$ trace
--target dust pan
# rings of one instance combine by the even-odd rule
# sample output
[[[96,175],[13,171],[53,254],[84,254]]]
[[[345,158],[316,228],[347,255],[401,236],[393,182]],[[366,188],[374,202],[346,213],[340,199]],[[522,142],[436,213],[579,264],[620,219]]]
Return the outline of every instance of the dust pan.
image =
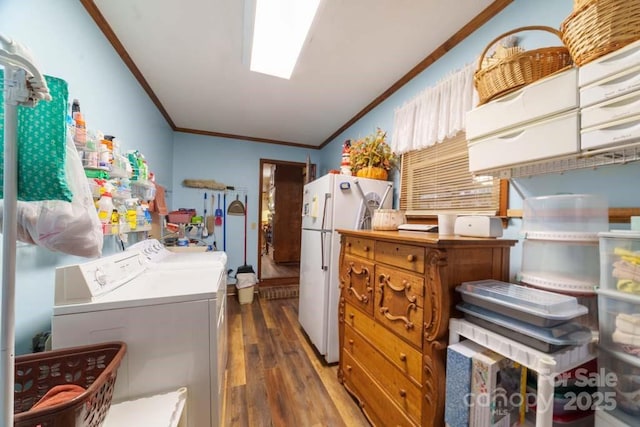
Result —
[[[227,212],[228,215],[236,215],[241,216],[245,215],[245,208],[243,204],[239,199],[239,195],[236,195],[236,199],[231,202],[228,207]]]

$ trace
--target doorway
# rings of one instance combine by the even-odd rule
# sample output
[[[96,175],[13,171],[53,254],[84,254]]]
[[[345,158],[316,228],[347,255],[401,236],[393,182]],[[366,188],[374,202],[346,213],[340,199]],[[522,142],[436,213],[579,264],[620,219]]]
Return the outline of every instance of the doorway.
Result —
[[[301,163],[264,159],[260,159],[260,184],[261,194],[259,206],[260,229],[258,243],[258,278],[261,286],[282,285],[291,285],[299,283],[302,197],[305,177],[306,164]]]

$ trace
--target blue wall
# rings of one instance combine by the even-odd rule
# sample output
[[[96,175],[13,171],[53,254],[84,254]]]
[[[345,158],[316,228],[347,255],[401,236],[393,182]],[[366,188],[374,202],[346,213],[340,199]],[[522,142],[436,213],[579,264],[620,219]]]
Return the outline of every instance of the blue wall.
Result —
[[[311,163],[318,163],[320,151],[287,146],[234,140],[183,133],[174,133],[173,178],[173,208],[196,208],[198,212],[202,211],[204,190],[183,187],[182,183],[184,179],[212,179],[241,191],[240,199],[244,204],[244,193],[248,195],[247,263],[257,269],[259,216],[258,203],[261,193],[259,189],[260,171],[260,159],[277,160],[304,163],[309,155]],[[226,247],[229,269],[235,269],[244,263],[243,254],[243,230],[244,218],[240,216],[227,216],[227,243]],[[216,228],[218,249],[222,249],[222,228]],[[227,196],[227,205],[235,195],[231,191]]]
[[[545,25],[558,29],[565,18],[572,12],[573,0],[517,0],[466,39],[395,93],[389,98],[337,137],[322,150],[322,165],[338,165],[343,141],[371,133],[378,126],[392,133],[394,109],[411,99],[426,88],[435,84],[450,72],[459,69],[466,64],[475,62],[489,42],[498,36],[514,28],[533,25]],[[586,193],[603,194],[607,196],[610,207],[640,207],[640,194],[634,186],[640,173],[640,162],[634,164],[603,167],[596,170],[584,170],[515,180],[511,186],[509,207],[515,209],[522,208],[522,198],[563,193]],[[558,45],[559,41],[553,34],[540,31],[529,31],[520,34],[524,48],[534,48],[547,45]],[[511,253],[511,274],[514,279],[520,267],[522,254],[521,249],[522,245],[518,243]],[[505,233],[506,238],[523,239],[519,234],[522,222],[518,219],[513,219]],[[397,206],[398,172],[394,176],[396,201]],[[611,228],[626,228],[624,225],[612,224]]]
[[[29,48],[43,73],[62,78],[68,83],[70,99],[79,98],[88,127],[117,136],[121,143],[122,150],[137,149],[144,154],[159,183],[169,187],[172,181],[173,132],[159,112],[82,6],[78,0],[1,0],[0,5],[0,32]],[[31,348],[31,337],[35,334],[49,329],[53,303],[54,283],[54,270],[56,266],[83,262],[87,259],[52,252],[38,247],[19,244],[17,250],[16,307],[16,354],[28,353]],[[116,249],[114,237],[105,238],[104,254],[113,253]]]
[[[124,149],[138,149],[145,155],[160,184],[169,188],[169,208],[191,207],[201,210],[203,191],[182,187],[183,179],[211,179],[246,190],[249,198],[248,220],[249,224],[247,263],[257,265],[257,231],[250,226],[258,222],[259,174],[259,158],[305,163],[308,155],[318,166],[318,175],[339,167],[343,140],[361,137],[374,131],[377,126],[392,131],[394,109],[449,73],[475,60],[490,40],[512,28],[536,24],[558,27],[571,10],[573,0],[517,0],[498,15],[335,139],[321,151],[178,133],[173,132],[79,2],[74,0],[0,0],[0,32],[29,46],[45,73],[63,78],[69,83],[70,98],[79,98],[89,127],[114,134],[120,139]],[[16,349],[18,354],[30,351],[30,339],[35,333],[49,328],[53,295],[54,266],[81,262],[85,259],[50,252],[37,247],[19,245],[17,266]],[[607,192],[611,206],[640,206],[640,196],[633,186],[640,171],[640,163],[517,180],[512,187],[510,207],[520,208],[522,196],[546,195],[561,192]],[[236,269],[242,262],[242,217],[228,217],[227,249],[230,267]],[[512,252],[512,276],[518,271],[521,256],[519,244]],[[517,239],[521,221],[512,220],[506,235]],[[105,253],[116,251],[114,241],[106,239]],[[524,35],[527,44],[541,41],[538,35]]]

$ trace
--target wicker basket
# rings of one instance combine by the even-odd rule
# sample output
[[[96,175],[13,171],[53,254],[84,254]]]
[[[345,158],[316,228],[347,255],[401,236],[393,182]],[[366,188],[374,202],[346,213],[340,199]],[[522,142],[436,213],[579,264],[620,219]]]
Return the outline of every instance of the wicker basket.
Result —
[[[98,427],[102,425],[111,404],[118,368],[126,351],[126,344],[122,342],[110,342],[101,344],[75,347],[15,357],[14,427]],[[30,411],[31,407],[55,385],[75,384],[86,388],[82,394],[66,402]]]
[[[581,66],[600,57],[623,47],[635,41],[640,39],[640,0],[583,0],[580,8],[574,10],[564,21],[561,26],[562,38],[568,48],[575,63]]]
[[[568,49],[564,46],[548,47],[518,52],[487,67],[484,63],[486,53],[496,42],[509,35],[523,31],[538,30],[547,31],[561,38],[560,32],[551,27],[541,26],[528,26],[514,29],[501,35],[490,42],[480,56],[478,68],[474,75],[474,83],[479,95],[479,104],[483,104],[495,98],[506,94],[517,89],[568,67],[572,64]]]

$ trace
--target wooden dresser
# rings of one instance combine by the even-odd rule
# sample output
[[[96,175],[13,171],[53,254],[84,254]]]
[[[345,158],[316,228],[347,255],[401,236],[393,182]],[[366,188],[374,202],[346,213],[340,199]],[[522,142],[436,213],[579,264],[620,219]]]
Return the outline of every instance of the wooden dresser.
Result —
[[[485,279],[508,280],[510,249],[516,240],[466,238],[453,236],[440,238],[437,233],[376,231],[338,230],[341,235],[339,328],[340,354],[338,377],[347,390],[357,398],[364,413],[374,426],[444,426],[445,367],[449,317],[457,317],[454,307],[460,299],[455,289],[461,282]]]

